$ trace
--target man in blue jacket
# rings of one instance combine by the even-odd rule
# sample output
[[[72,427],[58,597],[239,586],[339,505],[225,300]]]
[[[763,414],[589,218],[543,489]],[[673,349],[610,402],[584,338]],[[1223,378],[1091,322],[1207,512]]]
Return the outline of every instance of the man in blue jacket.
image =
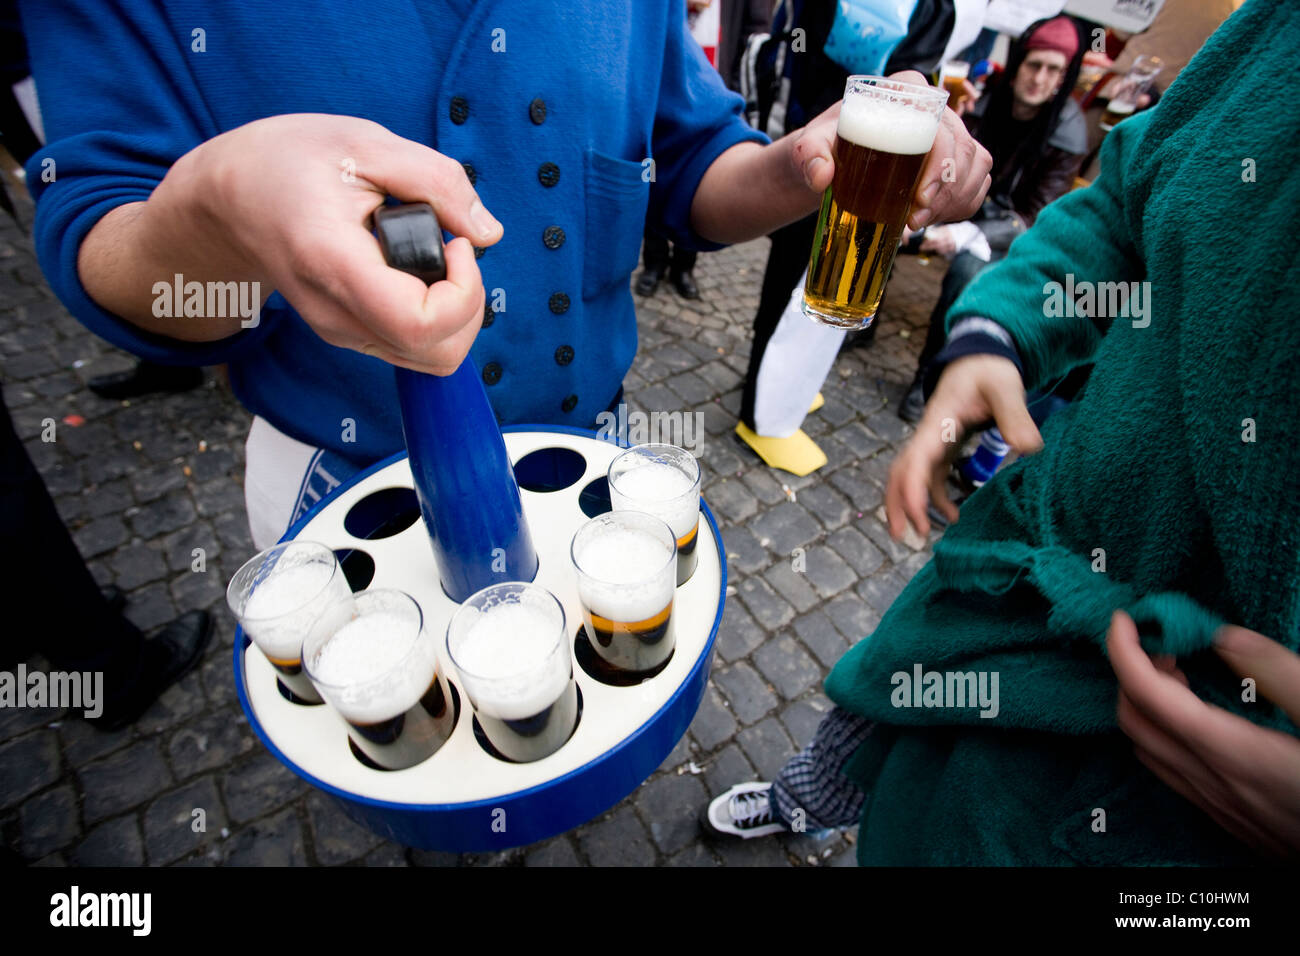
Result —
[[[216,6],[191,0],[69,0],[21,5],[49,142],[27,165],[38,207],[35,240],[42,265],[58,297],[95,333],[149,360],[193,364],[228,363],[234,393],[256,415],[248,446],[246,493],[255,544],[268,545],[303,510],[347,475],[404,447],[390,363],[447,375],[472,353],[500,421],[587,425],[616,401],[637,342],[629,284],[646,216],[659,233],[700,250],[761,235],[814,209],[834,170],[830,155],[838,106],[801,131],[772,144],[742,124],[739,98],[729,93],[687,33],[680,0],[546,4],[497,0],[375,0],[360,18],[352,4],[255,1]],[[386,195],[431,203],[454,240],[447,245],[448,278],[431,286],[385,266],[367,223]],[[988,157],[949,113],[919,186],[912,221],[968,217],[987,190]]]

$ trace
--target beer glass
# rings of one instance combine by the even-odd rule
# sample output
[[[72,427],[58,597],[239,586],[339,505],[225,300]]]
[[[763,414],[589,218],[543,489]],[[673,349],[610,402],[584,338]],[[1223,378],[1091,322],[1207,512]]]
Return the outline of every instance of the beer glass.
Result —
[[[354,746],[375,764],[386,770],[407,769],[431,757],[449,737],[454,723],[450,694],[436,672],[437,640],[424,630],[422,610],[414,598],[400,590],[374,589],[329,604],[313,624],[303,645],[303,667],[322,697],[343,717]]]
[[[260,552],[244,564],[233,577],[227,589],[227,603],[246,634],[258,647],[277,671],[280,683],[302,703],[318,704],[322,701],[309,679],[302,672],[301,653],[303,642],[311,625],[324,606],[337,599],[349,598],[352,592],[332,550],[321,544],[304,541],[289,541]]]
[[[557,598],[546,589],[532,583],[510,582],[489,586],[470,596],[455,613],[447,629],[446,649],[485,736],[499,754],[514,762],[537,761],[557,751],[572,736],[578,718],[578,701],[564,611]]]
[[[593,518],[576,531],[570,553],[577,573],[579,598],[590,643],[597,655],[615,671],[649,676],[661,669],[672,653],[675,641],[671,618],[674,597],[677,559],[675,534],[665,522],[654,515],[635,511],[613,511]]]
[[[692,576],[698,563],[697,551],[701,474],[699,463],[691,453],[674,445],[653,443],[635,446],[622,453],[611,463],[607,476],[611,504],[614,511],[639,511],[654,515],[668,524],[675,538],[677,551],[676,586],[682,585]]]
[[[813,320],[842,329],[866,328],[875,317],[909,212],[910,199],[936,135],[949,95],[943,90],[872,76],[849,76],[841,109],[833,154],[834,178],[822,199],[803,297],[803,312]]]
[[[1099,129],[1106,132],[1110,131],[1115,125],[1135,112],[1142,94],[1148,92],[1152,83],[1163,67],[1163,63],[1159,57],[1152,55],[1142,55],[1137,57],[1129,71],[1114,87],[1106,108],[1099,122]]]
[[[948,107],[956,110],[961,102],[966,96],[964,85],[969,76],[970,70],[970,64],[962,61],[951,61],[942,65],[940,69],[940,85],[948,94]]]

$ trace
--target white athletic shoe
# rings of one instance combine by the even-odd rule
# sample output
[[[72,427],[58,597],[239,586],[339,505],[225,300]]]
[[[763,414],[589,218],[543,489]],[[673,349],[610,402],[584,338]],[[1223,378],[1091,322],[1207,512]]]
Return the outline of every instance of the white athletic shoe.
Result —
[[[735,785],[723,794],[713,799],[700,813],[700,823],[705,832],[712,835],[748,839],[789,831],[787,827],[777,819],[769,798],[770,782],[748,782]]]

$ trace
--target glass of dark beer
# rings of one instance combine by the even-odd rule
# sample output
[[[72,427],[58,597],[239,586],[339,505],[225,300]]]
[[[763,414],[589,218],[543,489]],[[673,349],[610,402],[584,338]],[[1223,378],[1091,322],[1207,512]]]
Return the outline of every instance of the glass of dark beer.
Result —
[[[346,578],[332,550],[321,544],[304,541],[290,541],[264,550],[245,563],[233,577],[227,589],[227,603],[246,634],[265,655],[276,671],[280,683],[302,703],[319,704],[322,700],[303,671],[301,655],[303,642],[313,622],[326,604],[352,596]]]
[[[377,766],[387,770],[402,770],[416,765],[431,757],[450,736],[454,721],[450,693],[437,672],[437,643],[424,629],[422,609],[413,597],[399,590],[375,589],[327,605],[311,628],[302,648],[304,669],[324,699],[343,717],[354,746]]]
[[[671,527],[655,515],[634,511],[615,511],[595,517],[582,526],[574,536],[570,552],[578,577],[578,593],[590,644],[602,660],[612,668],[623,673],[653,675],[667,662],[675,643],[671,614],[676,585],[677,543]]]
[[[511,582],[489,586],[470,596],[455,613],[448,627],[446,642],[448,654],[485,736],[499,754],[514,762],[532,762],[551,755],[567,742],[576,727],[579,710],[563,606],[551,592],[533,583]]]
[[[607,477],[613,511],[639,511],[654,515],[668,524],[674,536],[678,555],[676,585],[680,586],[690,579],[698,564],[697,544],[699,523],[701,471],[698,461],[690,452],[672,444],[653,443],[634,446],[616,457],[609,467]]]
[[[948,101],[947,91],[876,76],[849,76],[839,118],[833,156],[835,168],[832,183],[823,195],[804,291],[803,310],[812,320],[847,330],[867,327],[876,315],[910,209],[910,201]]]

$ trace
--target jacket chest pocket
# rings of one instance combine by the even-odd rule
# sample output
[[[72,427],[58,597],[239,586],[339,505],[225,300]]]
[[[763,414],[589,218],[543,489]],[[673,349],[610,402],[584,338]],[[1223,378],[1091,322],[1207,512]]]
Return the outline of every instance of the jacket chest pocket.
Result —
[[[585,222],[586,238],[583,269],[583,299],[595,298],[619,283],[625,284],[637,264],[643,232],[650,185],[651,164],[615,158],[589,148],[585,155]]]

